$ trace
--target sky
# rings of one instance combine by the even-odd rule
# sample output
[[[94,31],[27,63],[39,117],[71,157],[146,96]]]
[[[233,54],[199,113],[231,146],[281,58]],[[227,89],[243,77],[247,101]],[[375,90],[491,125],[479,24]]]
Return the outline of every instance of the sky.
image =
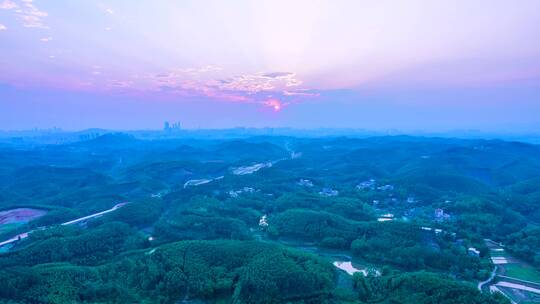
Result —
[[[540,132],[540,0],[507,1],[495,0],[415,0],[393,1],[380,0],[288,1],[204,1],[136,1],[0,0],[0,128],[9,130],[58,127],[73,130],[97,127],[113,129],[156,129],[162,127],[164,121],[179,122],[186,128],[264,127],[393,129],[407,131],[477,130],[515,132]]]

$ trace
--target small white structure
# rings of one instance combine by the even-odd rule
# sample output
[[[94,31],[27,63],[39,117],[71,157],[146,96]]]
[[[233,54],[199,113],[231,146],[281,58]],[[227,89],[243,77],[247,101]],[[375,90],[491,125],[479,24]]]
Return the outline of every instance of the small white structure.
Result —
[[[259,221],[259,226],[262,227],[267,227],[268,225],[267,219],[267,215],[266,214],[262,216]]]
[[[394,214],[390,213],[386,213],[388,214],[384,214],[380,216],[380,217],[376,220],[380,222],[393,221],[394,219]]]
[[[480,251],[473,247],[469,247],[471,248],[468,248],[468,254],[471,256],[479,257],[480,255]]]

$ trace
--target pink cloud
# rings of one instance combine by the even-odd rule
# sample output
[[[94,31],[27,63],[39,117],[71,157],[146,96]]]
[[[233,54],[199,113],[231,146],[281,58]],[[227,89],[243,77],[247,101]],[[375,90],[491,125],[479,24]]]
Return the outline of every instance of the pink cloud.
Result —
[[[302,82],[294,72],[279,72],[244,74],[223,78],[222,67],[209,66],[173,69],[153,74],[148,74],[140,78],[147,87],[147,90],[158,92],[165,95],[176,96],[203,96],[224,101],[250,103],[259,104],[276,112],[280,111],[292,101],[298,102],[303,99],[316,97],[320,94],[312,90],[301,87]]]
[[[228,74],[223,68],[210,65],[198,67],[180,68],[161,71],[156,73],[123,75],[109,72],[105,74],[102,66],[90,65],[86,71],[85,76],[79,77],[79,83],[63,84],[67,87],[86,90],[91,87],[95,90],[133,96],[151,96],[157,98],[176,100],[180,97],[204,97],[227,102],[243,103],[259,105],[275,112],[279,112],[292,103],[301,102],[305,99],[319,95],[314,91],[300,86],[301,81],[297,77],[295,73],[287,72],[242,74],[230,77],[223,77]]]

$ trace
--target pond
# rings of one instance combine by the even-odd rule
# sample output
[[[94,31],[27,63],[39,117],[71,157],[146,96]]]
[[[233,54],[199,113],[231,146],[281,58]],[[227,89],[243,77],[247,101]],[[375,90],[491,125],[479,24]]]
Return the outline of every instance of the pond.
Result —
[[[350,275],[354,275],[354,274],[359,272],[366,276],[371,273],[375,274],[377,276],[381,274],[378,270],[370,268],[356,268],[351,261],[334,261],[333,264],[336,267],[344,271]]]
[[[304,242],[289,240],[281,240],[280,243],[297,249],[319,255],[319,256],[324,257],[330,260],[335,267],[339,269],[344,271],[347,275],[352,275],[357,272],[360,272],[366,276],[369,274],[373,274],[377,276],[381,274],[377,268],[371,266],[365,265],[360,265],[352,260],[354,260],[349,251],[343,250],[337,250],[320,248],[313,243]]]

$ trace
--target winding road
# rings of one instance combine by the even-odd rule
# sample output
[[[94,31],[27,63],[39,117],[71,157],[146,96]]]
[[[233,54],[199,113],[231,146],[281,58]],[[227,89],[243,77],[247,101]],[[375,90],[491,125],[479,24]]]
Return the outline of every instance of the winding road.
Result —
[[[490,283],[495,277],[497,273],[498,267],[496,266],[494,266],[494,268],[492,272],[491,273],[490,277],[486,280],[478,283],[478,290],[482,292],[482,290],[483,286]]]

